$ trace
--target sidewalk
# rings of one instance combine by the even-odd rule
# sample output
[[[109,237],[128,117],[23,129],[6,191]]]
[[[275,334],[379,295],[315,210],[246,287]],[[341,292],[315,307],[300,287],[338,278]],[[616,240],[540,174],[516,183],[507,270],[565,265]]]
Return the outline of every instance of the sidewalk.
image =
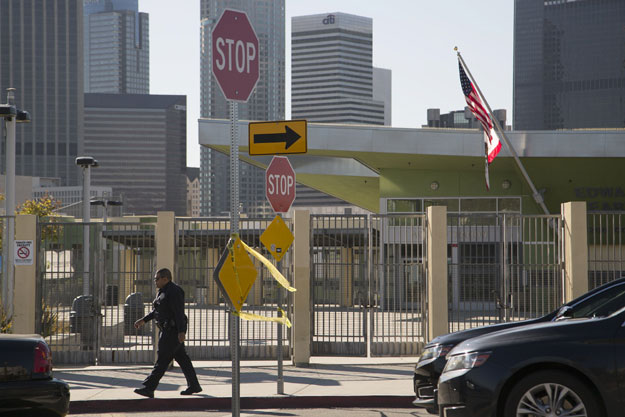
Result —
[[[393,407],[410,408],[414,395],[412,383],[413,371],[417,358],[372,358],[312,357],[310,367],[294,367],[289,360],[284,362],[284,395],[277,394],[277,361],[242,361],[240,369],[240,409],[281,408],[376,407]],[[153,399],[144,398],[132,392],[150,372],[151,366],[121,366],[55,367],[54,376],[69,383],[71,397],[70,414],[176,410],[231,409],[232,393],[232,366],[230,361],[193,361],[203,392],[189,397],[180,396],[179,392],[186,387],[185,379],[179,367],[169,370],[161,381]]]

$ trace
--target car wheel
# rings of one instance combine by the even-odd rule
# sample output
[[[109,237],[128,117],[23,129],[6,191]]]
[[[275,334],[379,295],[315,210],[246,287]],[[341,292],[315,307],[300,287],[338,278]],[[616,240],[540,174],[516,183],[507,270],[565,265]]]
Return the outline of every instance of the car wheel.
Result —
[[[559,371],[542,371],[528,375],[515,384],[506,399],[504,413],[504,417],[544,417],[559,416],[582,417],[600,417],[600,407],[595,395],[591,391],[584,382],[570,374]]]

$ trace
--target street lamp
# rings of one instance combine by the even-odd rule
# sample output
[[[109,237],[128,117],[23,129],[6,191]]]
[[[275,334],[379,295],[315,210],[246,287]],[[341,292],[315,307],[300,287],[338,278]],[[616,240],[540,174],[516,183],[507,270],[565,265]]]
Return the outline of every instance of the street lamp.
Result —
[[[76,158],[75,163],[82,168],[83,174],[83,189],[82,193],[83,209],[83,222],[84,226],[83,233],[83,295],[89,295],[89,272],[90,264],[89,260],[90,252],[90,235],[89,231],[90,213],[90,183],[91,169],[99,166],[98,161],[89,156],[81,156]]]
[[[108,214],[107,211],[109,206],[122,206],[123,202],[122,201],[114,200],[100,199],[102,200],[91,200],[90,204],[93,205],[98,205],[103,206],[103,223],[107,223]]]
[[[31,120],[29,112],[17,108],[13,103],[15,88],[7,88],[7,104],[0,104],[0,117],[4,118],[6,131],[5,136],[6,140],[5,169],[5,214],[7,217],[7,223],[5,244],[3,248],[3,252],[6,266],[6,279],[3,280],[2,291],[2,299],[8,314],[12,314],[13,309],[14,265],[14,252],[13,247],[14,243],[15,221],[15,157],[16,135],[16,123],[27,123]]]

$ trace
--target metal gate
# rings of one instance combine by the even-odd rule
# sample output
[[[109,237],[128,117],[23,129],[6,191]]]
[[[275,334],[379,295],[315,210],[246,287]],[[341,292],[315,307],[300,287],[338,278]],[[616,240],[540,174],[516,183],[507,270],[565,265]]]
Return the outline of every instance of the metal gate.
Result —
[[[562,223],[559,215],[543,215],[529,216],[517,214],[448,214],[448,265],[450,304],[449,332],[496,323],[534,318],[552,311],[563,302],[562,249]]]
[[[228,310],[221,294],[213,279],[213,273],[221,254],[225,249],[230,236],[230,221],[222,219],[176,219],[177,237],[177,271],[178,281],[187,294],[186,314],[189,318],[190,325],[185,343],[190,354],[194,359],[215,360],[230,360],[230,351]],[[291,318],[292,296],[280,287],[267,270],[258,260],[252,259],[258,271],[257,278],[241,311],[263,316],[275,317],[279,316],[278,307],[283,308]],[[272,322],[240,320],[240,333],[241,359],[276,359],[278,354],[278,325]],[[241,219],[239,225],[239,236],[245,243],[268,259],[273,258],[260,242],[260,236],[267,228],[273,219]],[[289,358],[291,350],[291,331],[285,326],[281,326],[282,350],[283,358]],[[292,268],[277,266],[288,280],[292,282]],[[292,251],[288,251],[280,264],[290,265]],[[283,218],[285,222],[292,232],[291,219]]]
[[[313,320],[311,339],[313,355],[372,356],[415,356],[420,350],[420,344],[424,342],[425,328],[425,287],[426,281],[424,215],[311,215],[311,285]]]
[[[155,294],[154,286],[151,279],[155,263],[154,236],[154,224],[134,223],[54,223],[38,223],[38,275],[37,295],[42,301],[36,312],[36,330],[46,338],[53,352],[55,363],[72,364],[144,363],[154,361],[155,331],[151,323],[140,330],[135,330],[132,323],[146,313]],[[88,263],[84,257],[84,233],[89,233]]]

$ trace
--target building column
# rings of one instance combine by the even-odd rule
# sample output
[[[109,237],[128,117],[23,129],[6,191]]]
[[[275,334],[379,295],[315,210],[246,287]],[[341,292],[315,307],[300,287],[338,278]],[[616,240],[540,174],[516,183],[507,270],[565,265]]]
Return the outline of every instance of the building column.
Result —
[[[175,216],[173,211],[157,212],[157,220],[155,241],[156,253],[156,270],[163,268],[168,268],[173,274],[174,281],[176,281],[175,260]]]
[[[27,240],[32,241],[31,248],[33,261],[31,265],[15,265],[15,284],[13,293],[14,301],[13,323],[12,332],[16,334],[35,334],[35,311],[37,303],[36,296],[36,289],[37,245],[37,216],[33,215],[18,215],[16,218],[15,240]],[[15,248],[7,248],[12,252]],[[13,265],[7,265],[7,267],[13,267]]]
[[[311,327],[311,311],[310,280],[311,276],[310,261],[310,212],[307,210],[294,210],[294,224],[293,261],[294,269],[293,286],[297,289],[293,294],[293,315],[292,319],[293,323],[292,335],[293,341],[293,362],[295,366],[308,366],[310,361],[312,340]]]
[[[564,302],[570,301],[588,291],[588,244],[587,213],[586,202],[569,202],[561,204],[561,211],[563,219],[564,235],[564,257],[565,297]]]
[[[447,208],[443,206],[432,206],[427,208],[426,218],[427,240],[427,255],[428,315],[428,333],[426,339],[428,342],[437,336],[448,333],[448,273],[447,269],[448,265],[447,250]]]

